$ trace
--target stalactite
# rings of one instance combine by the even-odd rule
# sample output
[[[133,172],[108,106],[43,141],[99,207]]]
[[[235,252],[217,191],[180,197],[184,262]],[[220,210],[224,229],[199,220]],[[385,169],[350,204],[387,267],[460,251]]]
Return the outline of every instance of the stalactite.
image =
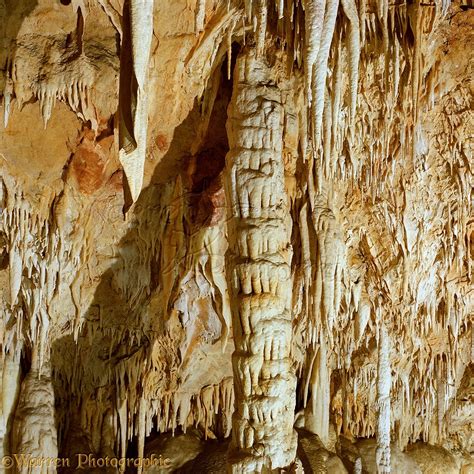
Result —
[[[318,50],[316,63],[313,69],[312,87],[314,131],[315,143],[319,148],[321,141],[321,127],[323,116],[327,71],[327,67],[330,49],[333,38],[339,3],[339,0],[327,0],[321,39],[320,46]]]
[[[306,45],[305,50],[305,73],[308,102],[311,102],[311,88],[313,73],[313,69],[317,59],[321,40],[321,35],[324,23],[324,16],[326,4],[326,0],[306,0],[305,5],[305,41]]]
[[[11,112],[11,103],[13,92],[13,81],[9,78],[7,78],[3,93],[4,118],[4,128],[7,128],[10,114]]]
[[[422,71],[421,45],[422,37],[421,30],[422,16],[420,0],[415,0],[415,4],[411,5],[409,16],[410,22],[414,37],[414,47],[412,63],[412,77],[411,81],[412,97],[411,96],[412,104],[412,110],[414,125],[415,130],[418,125],[418,108],[420,92],[420,83]],[[412,151],[412,159],[415,163],[416,153],[415,139],[413,140]]]
[[[360,35],[361,47],[365,46],[366,41],[367,19],[367,0],[361,0],[359,9],[360,23]]]
[[[140,194],[143,182],[144,167],[146,155],[148,114],[147,97],[147,74],[153,31],[153,12],[154,4],[153,0],[131,0],[129,15],[130,26],[129,39],[131,47],[132,60],[128,70],[123,73],[127,76],[121,85],[122,100],[121,105],[121,126],[119,158],[127,178],[132,201],[135,202]]]
[[[316,359],[311,372],[311,396],[310,401],[305,411],[305,428],[309,431],[318,435],[323,443],[327,445],[329,438],[330,393],[330,374],[326,343],[326,337],[323,331],[320,341]]]
[[[88,0],[72,0],[72,2],[71,3],[74,11],[80,11],[83,16],[85,17],[87,16],[87,12]]]
[[[317,237],[318,259],[313,302],[316,313],[325,328],[327,328],[327,335],[330,341],[332,341],[334,327],[337,314],[339,310],[340,300],[336,297],[336,288],[339,282],[337,280],[337,267],[343,265],[343,245],[341,241],[340,233],[335,216],[332,211],[321,202],[317,202],[312,216],[313,224]],[[316,317],[317,316],[313,316],[313,321]]]
[[[198,0],[196,8],[195,25],[196,34],[200,33],[204,28],[205,17],[206,9],[206,0]]]
[[[331,138],[332,142],[331,147],[331,161],[330,166],[335,169],[337,163],[333,163],[336,159],[338,151],[337,149],[339,118],[342,96],[343,72],[342,47],[340,38],[338,38],[337,46],[338,45],[336,61],[336,65],[334,73],[334,84],[332,92],[332,125]]]
[[[348,46],[349,54],[349,72],[350,94],[351,99],[350,104],[350,115],[352,124],[351,129],[351,134],[353,133],[356,110],[357,98],[359,79],[359,72],[360,44],[360,38],[359,17],[356,5],[354,0],[341,0],[344,12],[349,20],[349,42]]]
[[[284,14],[285,0],[277,0],[278,3],[277,4],[278,18],[279,20],[283,18],[284,16]]]
[[[257,44],[257,51],[259,54],[263,54],[265,46],[265,42],[267,27],[267,19],[268,13],[267,0],[256,0],[257,4],[256,20],[257,22],[256,40]]]
[[[18,318],[18,325],[10,328],[9,337],[15,337],[18,342],[23,340],[22,333],[23,329],[29,340],[37,344],[38,365],[37,370],[41,372],[43,356],[48,351],[49,337],[48,333],[50,321],[46,308],[53,298],[54,283],[58,276],[59,267],[54,261],[59,242],[59,234],[50,233],[47,221],[49,216],[47,204],[43,211],[33,209],[30,202],[25,199],[19,188],[19,184],[6,175],[1,186],[6,192],[6,199],[0,217],[0,229],[7,237],[9,248],[10,287],[9,296],[9,311]],[[44,201],[50,205],[53,196],[45,190]],[[14,349],[7,344],[3,351]],[[7,333],[3,337],[6,344]]]
[[[233,361],[236,408],[233,419],[233,438],[230,455],[231,472],[260,472],[266,468],[284,468],[293,464],[296,452],[296,435],[293,430],[296,380],[290,365],[291,331],[290,307],[292,282],[288,279],[291,250],[286,227],[287,209],[284,190],[284,172],[282,158],[282,137],[283,109],[280,91],[276,85],[268,87],[268,80],[277,69],[268,67],[255,50],[247,49],[238,58],[234,73],[234,88],[227,125],[230,150],[227,156],[227,175],[226,190],[232,210],[230,224],[232,228],[230,247],[234,255],[233,274],[233,324],[235,347]]]
[[[114,4],[114,0],[97,0],[107,15],[116,30],[119,34],[121,38],[123,34],[121,20],[121,15],[119,11]]]

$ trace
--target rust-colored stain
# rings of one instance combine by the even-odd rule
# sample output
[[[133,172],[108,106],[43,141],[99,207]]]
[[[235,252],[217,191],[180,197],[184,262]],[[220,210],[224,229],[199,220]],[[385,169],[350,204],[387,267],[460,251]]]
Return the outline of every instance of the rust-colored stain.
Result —
[[[83,142],[77,149],[71,161],[71,169],[79,188],[82,193],[90,195],[97,191],[103,185],[105,177],[104,175],[105,163],[102,156],[97,152],[92,144],[85,142]]]
[[[169,148],[169,144],[168,140],[166,136],[162,134],[158,134],[155,140],[156,147],[161,151],[163,152],[167,150]]]

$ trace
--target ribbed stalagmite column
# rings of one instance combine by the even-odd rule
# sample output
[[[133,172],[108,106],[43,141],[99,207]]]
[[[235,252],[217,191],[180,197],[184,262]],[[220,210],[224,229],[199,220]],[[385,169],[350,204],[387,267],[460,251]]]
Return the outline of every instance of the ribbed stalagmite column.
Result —
[[[235,473],[263,472],[291,465],[295,460],[297,437],[293,427],[295,401],[296,379],[291,367],[290,350],[292,333],[290,264],[292,256],[290,241],[289,214],[284,185],[284,166],[282,156],[283,123],[284,113],[280,90],[275,79],[281,66],[278,60],[271,68],[251,47],[240,54],[235,68],[233,96],[229,107],[227,128],[230,150],[226,159],[226,192],[231,211],[229,226],[229,243],[231,252],[232,304],[234,341],[233,365],[236,406],[233,418],[233,439],[229,454],[229,471]]]

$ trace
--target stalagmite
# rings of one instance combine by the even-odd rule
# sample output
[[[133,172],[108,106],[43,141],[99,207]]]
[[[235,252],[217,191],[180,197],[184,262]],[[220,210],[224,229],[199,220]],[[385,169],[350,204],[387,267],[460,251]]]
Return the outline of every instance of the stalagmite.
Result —
[[[233,417],[233,434],[229,461],[231,471],[237,473],[261,472],[265,469],[287,468],[296,460],[296,434],[293,430],[296,379],[291,367],[290,353],[291,341],[291,284],[289,273],[292,252],[286,225],[288,212],[284,190],[282,152],[282,129],[284,109],[281,100],[281,93],[276,83],[269,85],[269,81],[275,81],[278,72],[277,65],[272,68],[252,49],[248,48],[239,55],[234,72],[234,87],[227,125],[230,150],[226,158],[226,190],[231,210],[230,220],[231,232],[230,247],[232,251],[232,305],[235,348],[233,362],[236,411]]]
[[[20,385],[20,351],[15,352],[5,354],[3,359],[1,381],[2,398],[1,402],[0,447],[0,454],[1,458],[10,453],[10,444],[9,435],[13,419],[14,410],[18,397]]]
[[[129,43],[124,40],[124,48],[128,46],[131,48],[131,62],[123,73],[125,77],[121,84],[121,121],[120,148],[119,157],[125,173],[133,202],[137,200],[142,187],[147,144],[148,107],[147,92],[147,80],[148,64],[153,32],[153,16],[154,0],[130,0],[129,11],[125,13],[125,18],[129,17]]]
[[[383,474],[387,474],[391,473],[390,453],[391,415],[391,404],[390,400],[391,386],[391,377],[390,356],[391,344],[389,335],[385,323],[381,322],[379,330],[378,353],[377,376],[377,407],[378,411],[377,418],[377,447],[376,454],[377,472]]]
[[[51,459],[53,463],[44,462],[33,468],[27,462],[17,465],[18,472],[28,474],[34,469],[37,473],[47,474],[56,472],[56,465],[54,461],[58,456],[58,447],[55,414],[55,402],[54,391],[51,379],[49,359],[45,364],[40,376],[37,355],[33,354],[32,366],[26,377],[22,382],[17,406],[16,406],[12,429],[12,444],[11,453],[28,456],[35,459]]]

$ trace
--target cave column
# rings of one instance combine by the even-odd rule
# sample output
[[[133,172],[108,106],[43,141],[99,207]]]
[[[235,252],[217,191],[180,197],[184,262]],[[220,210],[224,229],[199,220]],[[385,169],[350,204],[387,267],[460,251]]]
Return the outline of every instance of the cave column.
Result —
[[[290,263],[292,258],[290,218],[284,184],[284,166],[282,154],[284,109],[280,90],[275,79],[279,70],[279,61],[272,67],[250,47],[239,55],[235,68],[232,100],[229,106],[227,128],[230,150],[226,158],[226,192],[230,209],[229,232],[232,313],[235,350],[233,357],[234,386],[236,403],[233,418],[233,437],[229,453],[229,472],[236,473],[267,472],[271,469],[285,468],[293,464],[296,456],[297,435],[293,428],[296,387],[296,380],[290,358],[292,332]]]

